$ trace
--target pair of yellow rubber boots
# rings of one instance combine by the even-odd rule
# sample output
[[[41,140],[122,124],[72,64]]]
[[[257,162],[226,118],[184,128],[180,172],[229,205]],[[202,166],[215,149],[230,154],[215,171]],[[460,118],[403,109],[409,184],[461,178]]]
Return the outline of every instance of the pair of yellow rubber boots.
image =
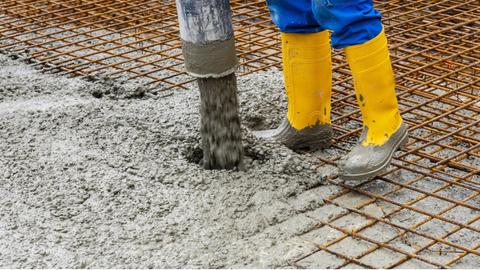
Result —
[[[339,162],[340,176],[344,179],[368,179],[381,173],[389,164],[395,151],[401,146],[407,142],[407,128],[400,115],[395,90],[395,83],[385,34],[383,30],[378,36],[366,43],[345,48],[347,59],[353,75],[357,100],[362,114],[364,128],[357,146]],[[288,101],[288,110],[287,117],[277,129],[259,132],[259,137],[272,138],[278,140],[294,150],[305,148],[313,150],[330,146],[332,138],[332,131],[330,115],[331,107],[332,77],[332,65],[330,39],[330,34],[327,30],[319,33],[309,34],[302,34],[282,33],[282,43],[285,85]]]

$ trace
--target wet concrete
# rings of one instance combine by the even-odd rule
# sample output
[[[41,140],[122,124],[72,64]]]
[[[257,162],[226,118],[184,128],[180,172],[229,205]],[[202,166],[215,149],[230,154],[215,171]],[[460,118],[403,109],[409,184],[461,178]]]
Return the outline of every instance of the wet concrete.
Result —
[[[239,108],[237,92],[237,84],[235,74],[231,74],[224,77],[218,78],[213,78],[197,79],[200,96],[201,133],[203,153],[203,167],[207,169],[243,169],[243,149],[239,113]]]
[[[325,203],[325,199],[342,191],[341,187],[326,184],[325,178],[335,179],[337,169],[319,161],[318,157],[330,158],[342,156],[346,151],[331,149],[300,155],[277,143],[258,139],[252,135],[252,130],[276,127],[284,117],[286,106],[281,73],[274,71],[255,74],[239,79],[239,97],[244,149],[245,171],[206,171],[200,166],[201,154],[199,91],[173,90],[170,95],[152,95],[144,91],[142,85],[133,82],[95,78],[83,80],[43,74],[20,62],[0,55],[0,239],[0,267],[133,267],[289,267],[289,262],[305,257],[297,265],[308,267],[334,267],[346,263],[343,259],[320,252],[307,257],[321,245],[342,236],[342,232],[327,226],[318,226],[322,222],[331,222],[334,226],[353,231],[368,223],[364,217],[347,212],[346,208],[366,202],[370,198],[351,192],[334,199],[339,206]],[[399,230],[381,223],[356,233],[386,242],[397,234]],[[359,261],[384,268],[403,255],[380,249]],[[390,243],[395,247],[412,253],[430,240],[411,234],[406,234]],[[402,226],[411,226],[428,218],[412,211],[403,210],[390,216],[389,221]],[[421,255],[434,261],[443,262],[458,254],[458,250],[437,245],[424,251]],[[357,254],[368,249],[368,244],[348,238],[331,247],[341,253],[347,251]],[[360,209],[378,217],[395,211],[398,206],[377,200]],[[441,216],[460,222],[476,217],[480,213],[459,205]],[[452,242],[469,246],[478,243],[478,233],[462,229],[448,238]],[[452,224],[432,220],[417,229],[430,235],[440,236],[451,228]],[[428,197],[418,201],[415,206],[437,213],[451,205]],[[378,180],[358,188],[376,194],[384,194],[395,189],[394,185]],[[386,197],[397,202],[408,203],[422,196],[419,192],[402,189]],[[453,187],[439,192],[442,196],[464,200],[474,192]],[[431,192],[445,183],[428,177],[411,185]],[[403,168],[387,177],[403,184],[419,176]],[[471,268],[480,267],[477,256],[467,255],[451,267]],[[400,267],[432,267],[421,260],[409,260]],[[479,198],[467,201],[478,206]],[[341,143],[347,150],[353,145]],[[345,267],[359,267],[351,262]]]
[[[281,116],[280,109],[267,105],[268,101],[254,97],[275,93],[272,98],[282,98],[281,77],[265,82],[260,78],[240,80],[240,100],[243,109],[241,114],[244,125],[245,171],[205,171],[195,161],[195,154],[201,149],[199,91],[174,90],[173,95],[161,98],[135,94],[142,91],[137,85],[94,79],[89,81],[42,74],[28,66],[0,55],[1,98],[0,103],[0,226],[2,233],[0,240],[0,267],[174,267],[283,266],[287,264],[284,254],[273,252],[279,243],[313,226],[312,220],[297,215],[316,209],[323,204],[322,198],[324,178],[337,171],[334,167],[324,166],[312,155],[299,155],[274,142],[268,142],[255,138],[248,129],[254,117],[273,128]],[[257,79],[276,88],[257,85]],[[312,191],[307,198],[302,199],[306,191]],[[275,109],[278,113],[267,113]]]

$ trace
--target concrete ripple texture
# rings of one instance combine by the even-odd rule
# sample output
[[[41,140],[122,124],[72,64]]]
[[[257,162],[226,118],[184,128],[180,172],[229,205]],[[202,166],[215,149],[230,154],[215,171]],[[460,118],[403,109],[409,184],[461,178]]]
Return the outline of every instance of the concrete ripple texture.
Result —
[[[201,158],[198,91],[174,90],[171,95],[157,96],[145,95],[141,86],[128,81],[103,79],[94,81],[44,74],[19,61],[0,54],[0,233],[0,267],[63,268],[138,267],[291,267],[294,260],[297,267],[359,267],[363,265],[387,267],[404,256],[389,249],[378,249],[358,259],[357,264],[344,259],[341,255],[360,256],[372,248],[372,243],[348,237],[373,220],[348,211],[349,207],[369,202],[370,198],[344,189],[331,183],[337,174],[337,168],[322,162],[319,158],[339,155],[337,148],[306,154],[298,154],[277,143],[256,139],[250,131],[276,126],[282,120],[286,104],[280,71],[268,71],[239,78],[239,96],[243,126],[246,170],[238,172],[206,171],[198,164]],[[412,201],[422,194],[409,190],[392,191],[392,186],[384,182],[375,181],[360,189],[379,194],[392,193],[387,197],[399,202]],[[400,230],[382,222],[361,230],[358,235],[379,241],[388,241],[398,236]],[[431,241],[414,234],[406,234],[390,244],[408,253]],[[450,242],[473,247],[480,242],[480,234],[472,230],[464,229],[446,238]],[[460,251],[434,246],[420,255],[441,264]],[[438,237],[451,229],[453,224],[434,220],[419,227],[417,231]],[[412,205],[435,214],[449,207],[448,201],[428,197]],[[391,223],[409,226],[423,220],[417,212],[403,210],[391,216]],[[391,204],[373,202],[361,209],[372,217],[380,217],[396,209]],[[479,215],[475,210],[458,207],[444,214],[447,219],[463,221]],[[480,267],[478,257],[470,253],[452,267]],[[411,259],[398,266],[412,268],[435,267],[424,261]],[[431,179],[413,185],[424,190],[435,190],[440,183]],[[471,195],[445,189],[441,194],[447,198],[465,198]],[[416,175],[405,170],[395,175],[399,183]],[[318,251],[318,247],[333,242],[328,252]],[[468,226],[479,229],[478,222]]]

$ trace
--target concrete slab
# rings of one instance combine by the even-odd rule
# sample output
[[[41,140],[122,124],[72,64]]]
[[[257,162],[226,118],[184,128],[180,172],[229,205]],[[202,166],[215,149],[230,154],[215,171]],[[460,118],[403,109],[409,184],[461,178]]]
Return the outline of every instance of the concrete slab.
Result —
[[[383,248],[379,249],[378,249],[371,253],[361,258],[360,259],[361,262],[372,266],[376,268],[387,268],[403,259],[406,256],[402,254],[388,249]]]
[[[346,262],[342,259],[324,251],[320,251],[315,253],[310,256],[303,259],[297,263],[297,265],[303,268],[318,268],[322,269],[329,268],[337,268]]]

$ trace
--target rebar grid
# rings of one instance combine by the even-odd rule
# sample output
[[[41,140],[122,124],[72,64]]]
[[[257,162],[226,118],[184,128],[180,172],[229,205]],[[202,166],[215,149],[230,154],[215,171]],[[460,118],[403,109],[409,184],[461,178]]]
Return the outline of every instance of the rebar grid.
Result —
[[[374,179],[360,183],[345,183],[335,179],[328,180],[342,188],[341,192],[325,200],[327,205],[337,206],[346,210],[332,220],[318,223],[318,228],[329,228],[341,235],[327,243],[314,243],[318,248],[315,252],[296,258],[291,262],[292,266],[302,267],[302,261],[319,252],[326,252],[342,260],[341,268],[351,263],[370,268],[392,268],[412,260],[423,262],[432,267],[447,267],[461,265],[462,261],[472,256],[480,261],[480,75],[480,20],[480,4],[478,0],[415,0],[395,1],[382,0],[376,2],[376,7],[382,10],[396,75],[399,101],[403,116],[410,128],[411,137],[404,151],[398,153],[388,171]],[[150,88],[152,94],[178,87],[187,88],[192,79],[184,74],[174,1],[160,0],[2,0],[0,4],[0,49],[29,58],[31,63],[46,71],[75,76],[99,75],[139,81]],[[232,0],[238,52],[241,61],[240,74],[246,74],[281,66],[281,61],[278,32],[272,24],[263,0]],[[362,122],[355,98],[351,75],[342,52],[334,52],[333,122],[336,135],[335,151],[319,160],[332,165],[346,152],[361,131]],[[342,242],[352,240],[368,244],[369,248],[354,256],[335,248]],[[369,259],[384,253],[394,255],[388,265],[379,265]],[[382,226],[390,228],[393,234],[384,239],[369,233]],[[354,229],[341,223],[343,218],[356,218],[364,221]],[[342,200],[343,196],[353,196],[360,201],[354,205],[346,205]],[[376,213],[371,213],[372,208],[381,210]],[[309,242],[308,233],[303,236]]]
[[[139,80],[154,93],[177,87],[183,87],[194,80],[184,75],[182,59],[174,1],[151,0],[147,1],[105,0],[81,1],[5,1],[1,4],[0,27],[0,49],[19,54],[27,52],[28,58],[44,71],[84,76],[95,74],[118,79]],[[262,0],[252,1],[238,0],[232,2],[235,15],[234,21],[237,31],[237,45],[242,65],[240,73],[254,72],[275,65],[279,66],[279,60],[277,44],[277,32],[271,22]]]

